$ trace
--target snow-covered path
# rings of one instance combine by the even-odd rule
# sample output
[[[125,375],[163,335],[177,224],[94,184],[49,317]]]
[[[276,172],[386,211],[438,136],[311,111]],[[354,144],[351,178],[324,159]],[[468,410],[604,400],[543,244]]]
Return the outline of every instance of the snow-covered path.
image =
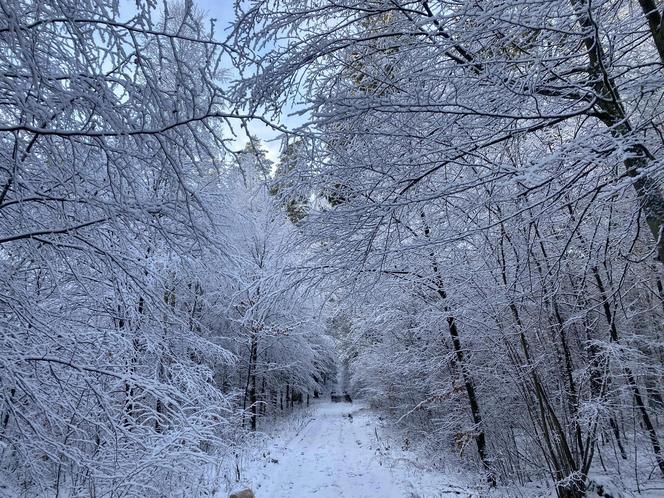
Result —
[[[428,473],[408,459],[403,451],[389,448],[389,442],[382,440],[375,416],[362,405],[342,403],[320,402],[314,408],[313,415],[295,436],[270,450],[270,456],[260,465],[251,465],[244,472],[251,481],[257,498],[309,497],[360,498],[378,497],[383,498],[469,496],[467,489],[455,483],[455,478]]]

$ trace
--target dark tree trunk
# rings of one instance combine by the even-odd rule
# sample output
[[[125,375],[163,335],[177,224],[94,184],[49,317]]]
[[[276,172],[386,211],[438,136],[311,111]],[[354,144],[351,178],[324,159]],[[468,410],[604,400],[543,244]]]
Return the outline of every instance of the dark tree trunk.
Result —
[[[624,366],[623,369],[627,383],[631,390],[636,407],[641,417],[643,425],[648,435],[658,467],[664,477],[664,458],[658,436],[647,409],[642,395],[635,377],[630,367]],[[599,271],[595,268],[593,272],[600,294],[606,319],[610,329],[610,337],[612,342],[619,343],[619,335],[613,314],[603,282],[599,274]]]
[[[658,51],[661,63],[664,64],[664,24],[661,13],[659,11],[657,4],[654,0],[638,0],[641,6],[648,23],[654,43]]]
[[[543,440],[542,449],[549,464],[555,482],[565,482],[564,486],[559,484],[556,489],[558,496],[566,498],[582,496],[585,491],[586,470],[582,460],[583,456],[591,460],[593,455],[591,451],[584,455],[583,448],[589,446],[583,443],[580,425],[575,426],[575,439],[578,445],[576,456],[565,430],[565,424],[561,423],[551,403],[545,386],[533,362],[524,325],[515,301],[510,298],[509,305],[518,333],[521,354],[514,352],[516,364],[520,369],[525,368],[524,379],[530,380],[523,385],[526,392],[531,391],[537,404],[528,410],[533,422],[539,426]],[[563,321],[556,303],[553,299],[549,303],[553,306],[566,357],[565,361],[559,360],[562,371],[567,371],[570,392],[576,393],[575,385],[571,376],[571,358],[563,331]],[[505,248],[505,241],[514,247],[508,233],[504,230],[504,226],[501,221],[501,234],[499,246],[498,259],[500,265],[502,284],[509,289]],[[567,399],[569,409],[572,413],[576,413],[576,397]],[[539,239],[541,251],[546,260],[546,252],[536,227],[534,232]],[[540,274],[545,275],[535,255],[533,258]],[[499,207],[496,214],[502,218]],[[527,395],[526,400],[530,405],[531,401]],[[570,476],[578,476],[571,481]],[[515,250],[515,255],[519,253]]]
[[[594,94],[599,97],[596,101],[599,119],[608,127],[617,139],[635,140],[635,133],[625,109],[617,86],[613,78],[606,70],[606,57],[593,20],[590,18],[589,0],[570,0],[575,8],[579,23],[586,33],[583,42],[586,48],[589,60],[589,73]],[[645,172],[654,158],[643,143],[633,143],[626,146],[625,170],[627,175],[634,179],[633,184],[637,196],[646,216],[647,225],[657,245],[659,263],[664,263],[664,237],[661,232],[664,227],[664,199],[657,180]],[[655,27],[653,23],[661,21],[661,17],[652,0],[639,0],[642,8],[647,17],[655,43],[661,57],[664,56],[664,28],[660,25]]]
[[[472,420],[474,425],[476,448],[481,462],[487,472],[488,483],[492,486],[496,486],[496,476],[490,465],[490,460],[487,453],[486,440],[474,378],[467,364],[465,353],[462,345],[456,320],[454,316],[450,313],[446,319],[448,331],[451,339],[457,366],[461,375],[469,402]],[[433,280],[438,296],[445,302],[447,295],[435,255],[432,251],[429,255],[433,274]],[[424,227],[425,238],[430,239],[430,230],[423,211],[420,214]],[[445,303],[445,311],[450,311]]]
[[[256,335],[254,334],[252,338],[250,354],[250,379],[249,386],[250,420],[250,424],[251,430],[255,431],[257,428],[258,406],[257,399],[256,372],[257,352],[258,347]]]

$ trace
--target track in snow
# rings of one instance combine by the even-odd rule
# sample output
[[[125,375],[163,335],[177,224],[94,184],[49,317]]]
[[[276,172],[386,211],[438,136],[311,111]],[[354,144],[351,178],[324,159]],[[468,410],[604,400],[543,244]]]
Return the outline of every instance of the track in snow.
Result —
[[[361,405],[355,404],[321,402],[315,405],[312,417],[298,434],[282,446],[273,449],[270,453],[270,460],[261,468],[246,468],[245,476],[251,480],[257,498],[319,497],[326,498],[384,498],[469,496],[467,489],[451,483],[455,480],[439,474],[431,475],[401,458],[394,459],[394,450],[390,450],[388,442],[382,441],[375,417]]]

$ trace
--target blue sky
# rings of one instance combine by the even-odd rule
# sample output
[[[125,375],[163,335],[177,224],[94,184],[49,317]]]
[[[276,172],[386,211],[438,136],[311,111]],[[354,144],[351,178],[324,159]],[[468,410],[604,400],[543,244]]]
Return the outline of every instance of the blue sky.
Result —
[[[221,39],[225,37],[225,31],[229,24],[233,21],[234,15],[234,0],[194,0],[197,6],[207,13],[208,18],[216,18],[217,33],[217,37]],[[254,122],[249,125],[250,132],[255,136],[262,140],[268,151],[270,159],[277,161],[280,145],[279,135],[264,124],[259,122]],[[236,132],[240,136],[238,146],[241,147],[246,143],[247,139],[241,135],[245,132],[238,129]],[[284,123],[280,123],[287,125],[293,120],[286,119]]]
[[[194,0],[195,5],[205,12],[208,18],[216,18],[216,35],[218,39],[224,39],[227,33],[227,29],[234,18],[234,6],[235,0]],[[248,126],[250,133],[262,141],[268,151],[268,157],[275,162],[278,158],[281,146],[280,133],[275,131],[260,121],[253,121]],[[244,130],[237,126],[235,132],[238,136],[233,148],[242,149],[248,141]],[[301,118],[284,116],[279,125],[293,128],[302,122]],[[121,0],[121,12],[128,16],[135,8],[132,0]],[[232,71],[231,62],[228,58],[228,69]]]
[[[198,0],[197,4],[200,8],[208,12],[209,17],[217,18],[220,26],[224,25],[231,21],[233,17],[234,4],[234,0]]]

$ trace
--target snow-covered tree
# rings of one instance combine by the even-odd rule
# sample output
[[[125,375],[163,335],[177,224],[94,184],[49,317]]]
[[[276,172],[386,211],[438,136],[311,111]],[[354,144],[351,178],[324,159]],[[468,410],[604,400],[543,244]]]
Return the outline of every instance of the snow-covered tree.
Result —
[[[143,496],[157,486],[186,485],[229,426],[227,398],[212,382],[213,365],[230,361],[230,353],[210,341],[198,324],[198,287],[191,275],[195,259],[213,244],[207,234],[210,222],[199,194],[206,176],[222,157],[223,139],[211,116],[224,116],[225,103],[219,85],[221,47],[190,4],[158,11],[152,2],[138,2],[129,13],[120,12],[117,1],[58,1],[36,2],[12,0],[0,6],[0,159],[0,289],[0,471],[3,482],[19,484],[26,496],[105,495]]]

